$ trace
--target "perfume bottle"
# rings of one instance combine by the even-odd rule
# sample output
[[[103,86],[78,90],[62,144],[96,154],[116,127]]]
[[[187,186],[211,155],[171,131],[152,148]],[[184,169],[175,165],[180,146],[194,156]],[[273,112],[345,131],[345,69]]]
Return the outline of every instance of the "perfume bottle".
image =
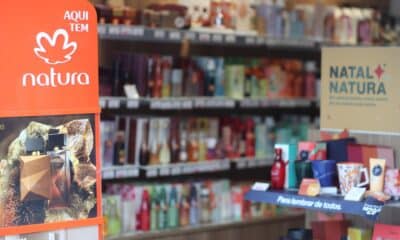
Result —
[[[147,189],[144,189],[143,192],[140,207],[139,213],[140,217],[140,230],[145,231],[149,231],[150,229],[150,197],[149,193]]]
[[[190,225],[194,226],[198,224],[199,222],[199,213],[198,204],[197,189],[195,185],[193,183],[190,188],[189,200],[190,206],[189,215]]]
[[[158,196],[159,198],[158,192],[155,187],[152,187],[151,192],[151,200],[150,219],[150,230],[153,231],[157,230],[158,228],[158,219],[159,209],[160,211]]]
[[[211,220],[211,209],[210,202],[211,204],[210,196],[210,192],[208,187],[203,185],[201,189],[200,200],[200,219],[201,223],[209,223]]]
[[[159,198],[158,196],[159,204],[158,223],[158,228],[159,230],[166,229],[167,227],[167,219],[168,221],[167,214],[168,211],[167,198],[165,186],[161,186],[159,193]]]
[[[171,59],[169,58],[164,58],[162,64],[162,97],[170,97],[171,95]]]
[[[278,190],[283,189],[285,180],[285,163],[282,158],[282,150],[281,148],[277,148],[276,147],[275,152],[274,162],[271,169],[271,188],[274,189]]]
[[[162,68],[161,60],[158,57],[155,62],[154,82],[154,86],[153,90],[152,95],[154,98],[159,98],[161,97],[162,85],[163,83]]]
[[[51,193],[51,198],[49,202],[49,208],[59,208],[68,207],[69,203],[70,188],[71,184],[70,167],[70,152],[66,148],[66,135],[61,133],[58,129],[50,129],[48,134],[47,153],[50,157],[51,169],[51,178],[52,182]]]
[[[117,200],[113,198],[112,197],[109,201],[109,208],[108,227],[107,225],[108,232],[110,236],[118,235],[120,232],[122,227],[120,219],[120,215],[118,212],[119,208],[117,202]]]
[[[139,162],[141,166],[147,166],[149,163],[149,150],[145,139],[141,144],[139,156]]]
[[[186,139],[186,135],[183,131],[180,142],[180,146],[179,161],[182,162],[187,162],[188,160],[187,145]]]
[[[124,133],[123,131],[119,131],[116,135],[116,139],[114,145],[114,149],[113,164],[116,165],[122,165],[124,164],[126,159],[125,152],[125,144]]]
[[[178,201],[178,197],[177,190],[175,186],[172,186],[169,197],[168,210],[167,219],[168,217],[168,227],[171,228],[175,228],[179,226],[179,216]]]
[[[190,202],[189,201],[188,191],[187,187],[183,187],[182,192],[182,194],[179,208],[179,212],[180,220],[179,218],[180,226],[182,227],[186,226],[190,223],[189,222]]]
[[[199,146],[196,139],[195,134],[196,133],[192,132],[190,138],[189,143],[187,146],[188,161],[191,162],[197,162],[199,159]]]
[[[168,119],[164,119],[159,121],[160,128],[159,129],[159,142],[162,142],[161,146],[159,159],[161,164],[169,164],[171,161],[171,156],[170,147],[168,143],[168,133],[169,121]]]

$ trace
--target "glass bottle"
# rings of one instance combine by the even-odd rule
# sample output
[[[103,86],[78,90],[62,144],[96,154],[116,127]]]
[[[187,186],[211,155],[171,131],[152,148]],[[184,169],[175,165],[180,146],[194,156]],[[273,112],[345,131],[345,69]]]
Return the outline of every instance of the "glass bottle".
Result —
[[[150,230],[152,231],[156,231],[158,228],[158,216],[160,207],[159,206],[159,196],[157,191],[155,187],[153,187],[152,186],[150,198],[151,196],[150,203]]]
[[[280,148],[276,148],[275,151],[275,155],[273,164],[271,170],[271,188],[276,190],[280,190],[283,189],[285,180],[285,163],[282,158],[282,149]]]
[[[195,185],[193,183],[190,188],[190,194],[189,200],[190,206],[189,215],[190,225],[193,226],[197,225],[199,221],[199,215],[198,211],[199,211],[198,207],[198,202],[197,189]]]
[[[168,207],[168,227],[170,228],[174,228],[178,227],[179,223],[178,201],[177,191],[175,186],[172,186],[170,193]]]
[[[71,183],[70,168],[70,152],[66,148],[66,135],[60,133],[58,129],[51,129],[48,136],[47,153],[50,157],[51,171],[51,179],[52,183],[51,192],[51,197],[49,203],[49,208],[61,208],[68,207],[69,203],[69,199]]]
[[[114,145],[114,151],[113,164],[116,165],[122,165],[124,164],[126,160],[125,151],[125,144],[124,133],[123,131],[119,131],[116,135],[116,139]]]
[[[139,213],[140,211],[140,230],[145,231],[149,231],[150,229],[150,197],[149,193],[147,189],[144,189],[143,191],[141,203]]]
[[[201,223],[209,223],[211,220],[211,212],[210,202],[211,204],[210,197],[210,192],[207,186],[202,186],[200,197],[200,207],[201,211],[200,215]]]
[[[168,221],[167,215],[168,209],[166,191],[165,186],[162,186],[160,189],[159,194],[158,201],[159,199],[159,204],[158,223],[158,228],[159,230],[166,229],[168,225],[167,224],[167,219]]]

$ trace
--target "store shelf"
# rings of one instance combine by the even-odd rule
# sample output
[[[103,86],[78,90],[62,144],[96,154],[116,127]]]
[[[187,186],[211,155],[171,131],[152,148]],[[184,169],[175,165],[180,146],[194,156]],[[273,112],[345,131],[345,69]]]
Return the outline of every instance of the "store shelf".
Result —
[[[377,201],[370,201],[370,199],[358,202],[354,201],[345,201],[342,196],[327,196],[323,195],[316,197],[302,196],[297,194],[297,191],[272,191],[274,190],[265,191],[251,190],[246,194],[245,199],[255,202],[260,202],[278,205],[286,207],[302,208],[319,211],[357,215],[364,217],[371,220],[376,220],[385,205]]]
[[[171,43],[180,43],[184,40],[188,40],[193,44],[208,44],[224,46],[245,47],[277,47],[310,49],[319,49],[319,43],[313,40],[293,39],[271,39],[254,34],[248,34],[228,32],[225,33],[218,30],[200,31],[157,28],[151,28],[140,26],[114,25],[109,24],[98,25],[98,30],[99,38],[103,40],[116,40],[129,41],[148,42]]]
[[[106,240],[145,240],[150,239],[171,238],[169,239],[177,238],[191,234],[196,233],[203,233],[218,230],[218,231],[229,228],[235,228],[242,227],[250,225],[265,224],[281,222],[293,221],[304,220],[306,215],[302,212],[298,213],[294,213],[278,216],[266,218],[257,218],[249,220],[241,221],[228,221],[219,223],[205,224],[200,225],[192,227],[186,227],[175,229],[159,231],[150,232],[146,233],[131,233],[121,234],[120,236],[108,237],[107,236]]]
[[[145,179],[152,178],[198,174],[220,172],[232,170],[238,170],[269,166],[272,162],[272,158],[265,158],[261,159],[251,158],[239,158],[237,159],[228,159],[207,161],[192,163],[175,163],[163,165],[138,166],[134,165],[129,165],[106,167],[102,168],[102,176],[104,180],[122,179],[129,178],[136,178],[140,177],[140,171],[142,171]]]
[[[138,166],[132,165],[124,165],[122,166],[116,166],[108,167],[106,166],[102,168],[102,179],[106,180],[113,179],[117,179],[132,178],[139,177],[140,173],[140,169]]]
[[[180,98],[150,98],[130,99],[122,97],[100,97],[100,106],[103,113],[117,114],[122,115],[151,115],[168,114],[170,112],[179,111],[179,113],[189,113],[194,114],[198,113],[204,115],[206,111],[212,113],[213,111],[218,114],[227,111],[232,112],[233,109],[236,114],[245,114],[250,112],[256,114],[260,114],[265,112],[265,110],[288,109],[297,110],[308,110],[312,109],[316,110],[316,101],[312,99],[247,99],[239,100],[220,97],[196,97],[188,98],[184,97]]]

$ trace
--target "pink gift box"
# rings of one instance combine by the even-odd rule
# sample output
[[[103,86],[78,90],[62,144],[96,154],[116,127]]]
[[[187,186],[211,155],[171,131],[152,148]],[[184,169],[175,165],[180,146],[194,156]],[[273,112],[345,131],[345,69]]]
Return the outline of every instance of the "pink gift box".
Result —
[[[387,194],[396,198],[399,198],[400,196],[400,169],[387,169],[385,175],[384,193],[385,192]]]

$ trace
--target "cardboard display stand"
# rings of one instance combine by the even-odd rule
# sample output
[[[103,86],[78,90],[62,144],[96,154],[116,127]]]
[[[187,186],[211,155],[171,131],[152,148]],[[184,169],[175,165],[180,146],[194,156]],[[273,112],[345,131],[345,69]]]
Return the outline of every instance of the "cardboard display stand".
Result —
[[[79,231],[89,239],[102,238],[101,187],[101,177],[99,153],[99,134],[98,63],[97,26],[96,13],[88,0],[39,0],[22,2],[11,0],[2,3],[5,10],[0,19],[0,77],[1,81],[0,96],[0,239],[28,239],[45,238],[54,239],[57,234],[65,239],[73,239]],[[93,231],[98,234],[93,238]]]

